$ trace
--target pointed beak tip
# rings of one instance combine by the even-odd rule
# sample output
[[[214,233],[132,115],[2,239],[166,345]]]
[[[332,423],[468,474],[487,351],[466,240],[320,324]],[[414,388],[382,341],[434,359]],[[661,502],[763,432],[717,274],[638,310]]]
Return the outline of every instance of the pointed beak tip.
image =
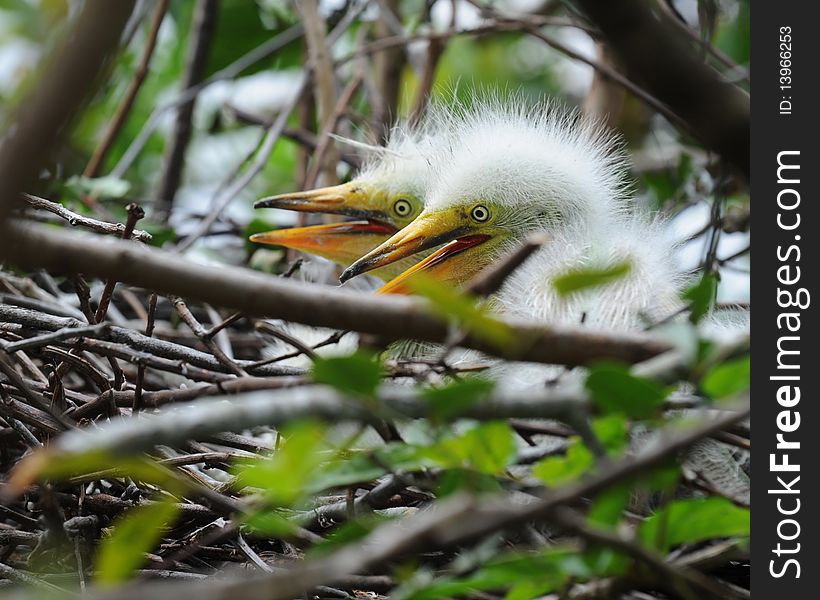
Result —
[[[253,205],[254,209],[264,208],[268,208],[271,200],[271,198],[264,198],[256,201]]]
[[[348,267],[340,274],[339,279],[340,284],[343,284],[354,277],[358,274],[352,267]]]

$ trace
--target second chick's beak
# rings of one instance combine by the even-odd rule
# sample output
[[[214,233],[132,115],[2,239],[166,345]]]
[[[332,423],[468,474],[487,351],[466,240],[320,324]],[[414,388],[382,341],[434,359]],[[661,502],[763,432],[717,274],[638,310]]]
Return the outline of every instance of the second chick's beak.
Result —
[[[276,208],[308,213],[336,214],[353,217],[358,220],[345,222],[275,230],[257,234],[250,237],[252,242],[285,247],[314,254],[344,265],[349,264],[397,232],[397,228],[390,224],[382,212],[373,209],[369,193],[363,184],[354,181],[346,184],[313,190],[283,194],[259,200],[255,203],[254,208]]]

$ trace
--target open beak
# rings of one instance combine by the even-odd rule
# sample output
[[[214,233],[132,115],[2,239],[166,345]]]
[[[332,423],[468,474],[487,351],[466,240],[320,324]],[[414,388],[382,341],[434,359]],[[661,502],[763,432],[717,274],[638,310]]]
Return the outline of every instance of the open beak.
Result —
[[[417,253],[452,241],[470,235],[470,227],[463,225],[463,221],[457,213],[437,212],[421,215],[409,225],[397,233],[392,237],[348,267],[340,276],[340,281],[343,283],[355,276],[393,263],[399,260]]]
[[[470,279],[470,269],[464,270],[463,261],[458,258],[465,251],[486,241],[490,236],[482,234],[474,234],[453,240],[426,258],[388,282],[378,290],[376,294],[412,294],[413,290],[409,282],[418,273],[423,272],[437,281],[461,283],[466,273]]]
[[[350,182],[345,184],[305,191],[288,193],[261,199],[254,203],[254,208],[274,208],[299,211],[299,212],[339,214],[358,217],[365,216],[368,197],[367,192],[360,183]]]
[[[345,184],[313,190],[283,194],[259,200],[255,203],[254,208],[274,208],[292,210],[300,212],[335,214],[353,217],[357,219],[353,221],[276,230],[252,235],[250,241],[263,244],[281,246],[314,254],[345,265],[351,263],[397,232],[397,228],[383,220],[384,214],[369,208],[370,202],[369,194],[364,185],[354,181]]]

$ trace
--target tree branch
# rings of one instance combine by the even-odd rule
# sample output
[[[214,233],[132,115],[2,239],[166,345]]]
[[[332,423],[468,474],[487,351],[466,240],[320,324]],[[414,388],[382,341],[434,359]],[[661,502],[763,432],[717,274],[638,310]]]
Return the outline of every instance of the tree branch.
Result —
[[[104,239],[92,244],[86,236],[20,222],[10,222],[0,230],[0,255],[21,266],[46,268],[57,272],[84,273],[106,278],[116,277],[123,282],[168,294],[174,294],[218,306],[235,309],[249,316],[263,316],[298,322],[313,326],[352,330],[379,335],[388,340],[407,339],[444,343],[449,337],[449,323],[430,312],[425,301],[416,298],[376,297],[276,278],[238,267],[200,265],[168,252],[113,239]],[[624,333],[617,335],[508,322],[515,343],[505,344],[494,343],[473,335],[467,336],[461,345],[508,359],[578,366],[604,358],[611,358],[630,363],[640,362],[669,349],[667,344],[649,336]]]

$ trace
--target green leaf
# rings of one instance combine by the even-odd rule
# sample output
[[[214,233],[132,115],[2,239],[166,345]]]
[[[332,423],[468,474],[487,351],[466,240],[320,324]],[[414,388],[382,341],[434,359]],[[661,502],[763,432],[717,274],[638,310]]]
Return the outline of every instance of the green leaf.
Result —
[[[492,391],[495,385],[493,381],[479,377],[472,377],[459,381],[455,381],[443,386],[423,389],[420,396],[431,405],[431,418],[438,421],[445,421],[462,413],[466,408],[488,396]]]
[[[644,543],[665,552],[677,545],[685,543],[693,543],[716,538],[748,536],[750,532],[750,510],[737,506],[725,498],[717,497],[679,500],[669,504],[641,524],[638,535]]]
[[[660,407],[666,396],[666,392],[663,386],[652,380],[632,375],[625,367],[609,363],[603,363],[591,368],[586,381],[586,387],[590,394],[594,403],[605,413],[620,413],[635,418],[641,419],[651,417]]]
[[[278,513],[273,511],[270,507],[266,507],[254,512],[244,518],[244,523],[252,533],[257,533],[272,537],[281,538],[287,538],[292,536],[297,529],[296,525]]]
[[[335,487],[340,487],[372,481],[386,474],[385,467],[377,465],[371,457],[361,452],[346,460],[340,459],[332,462],[319,471],[310,483],[309,490],[312,493]]]
[[[328,385],[344,393],[359,396],[372,397],[381,380],[383,373],[382,365],[373,358],[362,353],[357,353],[349,356],[324,358],[317,358],[313,364],[312,374],[314,381]]]
[[[548,486],[559,486],[576,480],[591,470],[595,463],[595,459],[590,450],[576,439],[563,457],[557,456],[545,458],[534,465],[532,471],[534,476],[540,479]]]
[[[321,424],[309,421],[305,421],[291,424],[281,432],[281,440],[278,448],[273,455],[260,460],[253,460],[237,466],[234,471],[239,486],[249,486],[262,489],[267,500],[275,506],[291,506],[299,500],[307,493],[309,485],[318,474],[321,464],[327,460],[322,451],[325,447],[325,429]]]
[[[691,311],[690,316],[690,320],[694,323],[698,323],[708,312],[715,298],[717,286],[717,281],[715,275],[711,273],[705,273],[699,282],[687,289],[683,294],[683,298],[689,302]]]
[[[477,304],[475,299],[437,281],[423,273],[418,273],[408,280],[408,284],[415,293],[427,298],[436,312],[445,317],[454,319],[468,331],[476,336],[498,345],[512,344],[515,340],[508,326],[504,323],[489,315],[488,311]]]
[[[634,490],[628,485],[622,485],[609,489],[602,493],[595,499],[590,508],[587,517],[591,524],[609,528],[612,528],[619,522],[624,511],[628,505]]]
[[[593,267],[569,270],[564,274],[554,277],[552,283],[559,295],[566,296],[579,291],[603,285],[623,277],[628,274],[631,269],[631,262],[623,261],[602,269]]]
[[[180,508],[173,498],[166,498],[150,504],[145,504],[128,511],[115,522],[113,531],[109,537],[103,539],[97,558],[97,583],[103,586],[114,586],[127,580],[131,573],[145,562],[145,553],[150,552],[162,537],[163,531],[176,517]]]
[[[703,391],[712,398],[719,399],[735,395],[749,388],[750,384],[750,357],[746,356],[735,360],[728,361],[713,368],[705,375],[701,384]]]

